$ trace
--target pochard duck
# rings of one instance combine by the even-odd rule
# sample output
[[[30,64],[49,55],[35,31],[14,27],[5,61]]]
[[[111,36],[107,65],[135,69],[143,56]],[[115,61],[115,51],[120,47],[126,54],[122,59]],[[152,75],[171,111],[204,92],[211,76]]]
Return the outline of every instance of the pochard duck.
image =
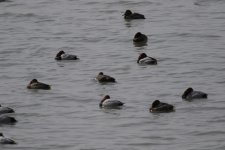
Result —
[[[198,99],[204,99],[205,98],[206,99],[208,95],[208,94],[205,93],[200,91],[194,91],[193,88],[189,87],[189,88],[185,90],[182,96],[182,98],[187,100]]]
[[[160,102],[159,100],[155,100],[152,104],[151,108],[150,109],[149,108],[150,112],[156,113],[154,112],[158,113],[156,112],[161,113],[165,113],[174,111],[174,106],[170,104]]]
[[[15,144],[17,143],[13,140],[9,138],[5,137],[4,137],[3,133],[0,133],[0,144]]]
[[[14,124],[18,121],[13,117],[12,117],[5,115],[1,115],[0,118],[0,124]]]
[[[157,64],[157,60],[154,58],[147,56],[146,53],[141,53],[138,58],[137,62],[138,64],[147,65],[156,65]]]
[[[0,115],[3,114],[10,113],[14,113],[15,112],[12,108],[6,107],[2,107],[0,104]]]
[[[100,82],[116,82],[115,78],[112,77],[108,75],[103,74],[103,72],[100,72],[96,77],[95,79]]]
[[[32,79],[28,85],[27,86],[28,89],[37,89],[50,90],[51,88],[51,86],[47,84],[39,82],[37,79]]]
[[[124,16],[124,19],[130,19],[128,20],[135,19],[145,19],[145,16],[142,14],[136,13],[132,13],[132,11],[130,10],[126,10],[123,16]]]
[[[101,101],[99,105],[102,109],[102,107],[107,108],[119,108],[119,107],[124,105],[124,103],[120,101],[116,100],[111,100],[109,95],[105,95]]]
[[[137,32],[134,37],[133,40],[133,42],[137,44],[140,43],[146,43],[148,41],[148,37],[144,34],[140,33],[142,32]]]
[[[55,58],[57,60],[75,60],[79,59],[76,55],[68,54],[67,54],[62,50],[58,52]]]

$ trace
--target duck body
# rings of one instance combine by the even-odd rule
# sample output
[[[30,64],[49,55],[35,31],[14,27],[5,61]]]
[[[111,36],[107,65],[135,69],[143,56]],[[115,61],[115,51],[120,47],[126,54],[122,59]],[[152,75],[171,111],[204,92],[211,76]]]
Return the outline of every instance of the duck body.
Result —
[[[124,105],[124,103],[120,101],[116,100],[111,100],[109,96],[107,94],[101,101],[99,105],[102,109],[103,107],[106,108],[118,108]]]
[[[4,136],[1,132],[0,135],[0,144],[15,144],[17,143],[13,140],[9,138],[5,137]]]
[[[141,64],[152,65],[156,65],[157,64],[157,60],[154,58],[150,57],[146,57],[142,59],[140,59],[138,63]]]
[[[145,53],[141,53],[139,56],[139,57],[137,61],[138,64],[145,65],[157,65],[157,60],[155,58],[147,56]]]
[[[115,78],[112,77],[107,75],[104,75],[103,72],[100,72],[95,79],[99,82],[104,82],[102,83],[109,82],[116,82]]]
[[[140,19],[145,19],[145,16],[143,14],[137,13],[133,13],[129,10],[126,10],[126,11],[123,16],[125,17],[123,18],[127,20]]]
[[[0,124],[14,124],[18,121],[13,117],[8,116],[4,115],[1,115],[0,118]]]
[[[2,107],[0,104],[0,115],[3,114],[10,113],[14,113],[15,112],[12,108],[6,107]]]
[[[47,84],[40,82],[36,79],[32,79],[34,80],[31,80],[29,84],[27,86],[28,89],[37,89],[50,90],[51,88],[51,86]]]
[[[174,110],[174,106],[173,105],[161,102],[159,100],[155,100],[152,104],[152,106],[149,110],[151,111],[149,112],[158,113],[162,113],[173,112]]]
[[[63,51],[59,51],[55,58],[57,60],[75,60],[79,59],[76,55],[68,54],[67,54]]]
[[[205,93],[200,91],[194,91],[193,88],[189,87],[189,88],[185,90],[182,96],[182,98],[187,100],[198,99],[206,99],[208,96],[209,95]]]
[[[138,44],[142,43],[142,44],[147,42],[148,41],[148,37],[144,34],[140,33],[142,32],[137,32],[134,37],[133,40],[134,43]]]

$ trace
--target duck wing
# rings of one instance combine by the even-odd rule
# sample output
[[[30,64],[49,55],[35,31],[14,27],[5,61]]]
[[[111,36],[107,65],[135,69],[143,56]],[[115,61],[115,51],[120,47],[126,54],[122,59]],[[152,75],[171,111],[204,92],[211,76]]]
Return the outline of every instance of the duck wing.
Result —
[[[170,112],[174,111],[174,106],[166,103],[160,103],[160,105],[155,108],[151,108],[150,111],[152,112],[156,112],[163,113]]]
[[[1,144],[15,144],[17,143],[13,140],[9,138],[4,138],[6,137],[0,139],[0,141]]]
[[[99,78],[97,79],[101,82],[115,82],[115,78],[112,77],[107,75],[103,75]]]
[[[79,58],[75,55],[68,54],[64,54],[62,55],[61,56],[62,60],[77,60]]]
[[[39,82],[40,83],[33,83],[31,86],[32,89],[43,89],[47,90],[51,89],[51,86],[47,84]]]
[[[0,124],[14,124],[18,121],[13,117],[7,116],[0,116]]]
[[[199,91],[194,91],[192,92],[192,96],[193,100],[195,97],[196,99],[199,98],[207,98],[207,94],[203,92]]]
[[[103,102],[103,107],[118,107],[123,105],[124,103],[120,101],[116,100],[107,100]]]
[[[145,19],[145,16],[141,14],[137,13],[133,13],[132,15],[132,19]]]
[[[144,58],[140,60],[139,61],[140,64],[145,64],[152,65],[156,65],[157,64],[157,60],[155,58],[149,57],[145,57],[147,58]]]

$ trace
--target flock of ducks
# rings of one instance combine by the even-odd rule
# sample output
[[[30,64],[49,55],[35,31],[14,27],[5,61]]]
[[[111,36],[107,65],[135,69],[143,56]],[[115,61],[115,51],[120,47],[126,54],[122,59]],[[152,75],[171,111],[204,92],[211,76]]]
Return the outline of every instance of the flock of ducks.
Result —
[[[173,105],[162,102],[158,100],[155,100],[149,109],[150,112],[155,113],[166,113],[175,111],[175,109]],[[99,105],[100,108],[108,108],[113,109],[123,107],[124,103],[118,100],[112,100],[109,95],[105,95],[100,102]],[[17,122],[17,120],[13,117],[8,116],[2,114],[12,113],[16,112],[12,109],[7,107],[2,107],[0,104],[0,125],[3,124],[13,124]],[[184,92],[182,96],[183,99],[190,100],[196,99],[207,98],[207,94],[203,92],[199,91],[194,91],[191,87],[184,91]],[[151,57],[144,53],[141,53],[137,59],[137,63],[141,65],[157,65],[157,61],[156,59]],[[32,79],[27,86],[27,89],[35,89],[50,90],[51,86],[45,83],[40,82],[36,79]],[[68,60],[75,60],[80,59],[75,55],[65,53],[62,49],[55,55],[55,60],[59,61]],[[114,82],[116,82],[116,79],[108,75],[106,75],[102,72],[100,72],[95,78],[95,80],[101,83]],[[139,19],[145,19],[145,16],[141,14],[137,13],[133,13],[129,10],[125,10],[127,11],[124,14],[124,19],[128,20]],[[137,44],[142,43],[146,43],[148,39],[146,35],[145,35],[140,32],[137,32],[133,38],[133,42]],[[4,137],[3,133],[0,133],[0,144],[16,144],[16,142],[10,138]]]
[[[0,125],[9,124],[11,125],[16,123],[18,121],[15,118],[10,116],[4,114],[12,113],[16,112],[11,108],[7,107],[4,107],[0,105]],[[5,137],[4,137],[3,133],[0,132],[0,144],[15,144],[17,143],[13,140],[9,138]]]

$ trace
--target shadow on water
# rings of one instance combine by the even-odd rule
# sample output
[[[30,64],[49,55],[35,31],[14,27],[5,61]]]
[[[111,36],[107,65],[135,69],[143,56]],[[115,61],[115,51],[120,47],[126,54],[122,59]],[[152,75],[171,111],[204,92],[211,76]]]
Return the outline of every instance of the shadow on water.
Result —
[[[134,46],[137,47],[142,47],[147,46],[149,45],[145,42],[143,42],[137,43],[133,42]]]
[[[0,4],[2,2],[12,2],[9,0],[0,0]]]

